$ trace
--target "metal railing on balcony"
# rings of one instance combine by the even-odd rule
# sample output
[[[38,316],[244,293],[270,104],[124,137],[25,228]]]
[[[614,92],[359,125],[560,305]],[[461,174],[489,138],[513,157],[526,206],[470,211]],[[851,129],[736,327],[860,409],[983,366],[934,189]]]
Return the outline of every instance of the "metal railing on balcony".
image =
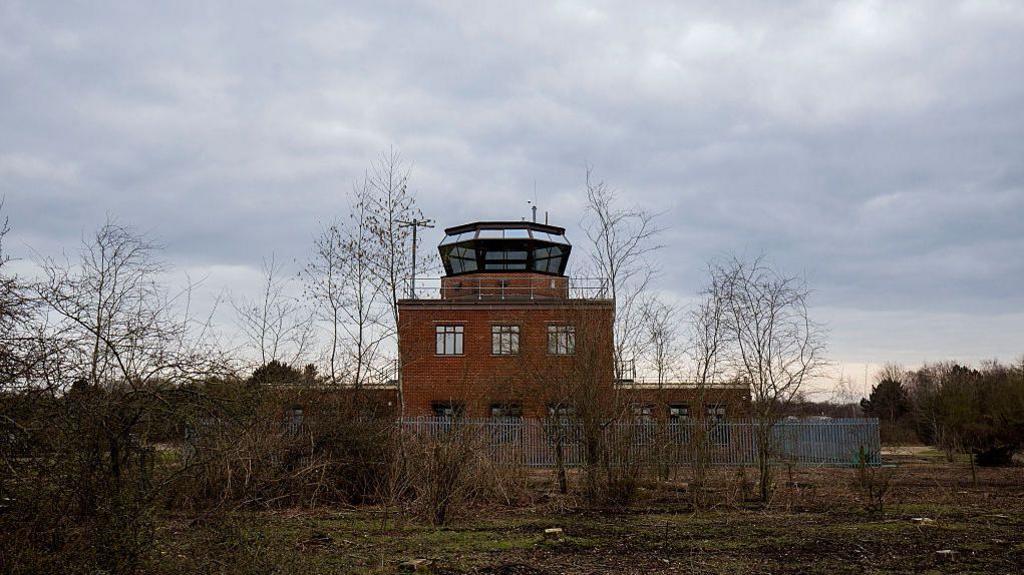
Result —
[[[616,366],[615,378],[617,382],[631,382],[635,381],[637,377],[636,372],[636,363],[635,359],[627,359],[617,361]]]
[[[538,277],[534,275],[512,274],[503,275],[487,274],[478,276],[468,275],[440,278],[416,278],[410,290],[409,285],[412,280],[407,279],[405,292],[413,299],[479,300],[484,301],[574,299],[610,299],[610,291],[605,280],[598,278],[573,278],[561,276]]]
[[[734,381],[720,381],[700,383],[690,380],[681,379],[675,373],[658,375],[657,370],[650,366],[639,366],[635,358],[620,360],[616,362],[615,380],[616,385],[621,388],[650,389],[665,388],[663,389],[683,388],[696,389],[700,388],[713,389],[745,389],[749,387],[746,383]]]
[[[361,385],[368,388],[397,388],[399,372],[397,360],[390,360],[381,365],[372,367],[368,369],[362,380]]]

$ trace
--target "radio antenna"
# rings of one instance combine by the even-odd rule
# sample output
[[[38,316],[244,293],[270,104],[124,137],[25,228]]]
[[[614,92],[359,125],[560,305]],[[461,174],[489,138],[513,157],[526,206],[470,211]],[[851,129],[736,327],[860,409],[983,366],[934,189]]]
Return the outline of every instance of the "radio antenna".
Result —
[[[412,227],[412,275],[409,287],[409,299],[416,299],[415,285],[416,281],[417,247],[417,232],[418,228],[434,228],[434,220],[430,219],[424,219],[414,218],[410,220],[396,220],[399,227]]]

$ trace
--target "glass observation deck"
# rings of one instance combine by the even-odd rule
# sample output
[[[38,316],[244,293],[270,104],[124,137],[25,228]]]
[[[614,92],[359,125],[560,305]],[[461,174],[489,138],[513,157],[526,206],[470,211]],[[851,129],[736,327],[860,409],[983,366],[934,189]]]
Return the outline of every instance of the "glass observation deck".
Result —
[[[571,245],[565,237],[565,228],[531,222],[521,221],[517,222],[477,222],[445,229],[446,235],[438,247],[446,275],[455,276],[476,273],[489,273],[528,272],[564,276]]]

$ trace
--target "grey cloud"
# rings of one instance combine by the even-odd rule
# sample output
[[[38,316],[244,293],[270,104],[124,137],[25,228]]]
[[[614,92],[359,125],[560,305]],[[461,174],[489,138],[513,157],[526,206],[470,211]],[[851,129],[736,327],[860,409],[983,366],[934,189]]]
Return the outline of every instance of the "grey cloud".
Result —
[[[1003,318],[1024,308],[1024,259],[1024,166],[1024,8],[1012,2],[664,3],[627,4],[567,2],[538,4],[305,2],[299,5],[185,2],[156,6],[34,2],[5,2],[0,9],[0,184],[19,239],[45,252],[68,245],[109,213],[158,234],[168,245],[170,259],[185,268],[254,268],[265,254],[301,259],[320,221],[345,211],[345,193],[377,152],[394,144],[410,162],[424,211],[445,226],[472,219],[520,217],[533,193],[579,244],[582,172],[588,163],[628,200],[664,212],[669,227],[661,287],[685,298],[698,289],[706,259],[727,251],[768,252],[781,267],[808,275],[834,335],[835,353],[852,361],[882,361],[886,350],[871,341],[954,355],[957,347],[935,325],[961,326],[964,355],[977,356],[976,332],[992,328],[991,355],[1019,355],[1024,328]],[[229,285],[245,274],[221,275]]]

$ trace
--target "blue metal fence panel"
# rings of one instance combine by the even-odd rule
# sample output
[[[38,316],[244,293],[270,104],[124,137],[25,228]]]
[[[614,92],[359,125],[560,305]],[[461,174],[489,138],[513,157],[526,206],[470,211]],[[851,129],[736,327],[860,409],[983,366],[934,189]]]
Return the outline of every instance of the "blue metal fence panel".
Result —
[[[747,466],[757,464],[759,423],[755,421],[684,421],[670,422],[647,420],[612,423],[590,433],[598,433],[609,457],[642,465],[685,465],[699,456],[712,465]],[[586,428],[577,421],[512,418],[490,419],[459,419],[426,417],[401,420],[404,432],[420,435],[440,436],[458,429],[475,433],[496,463],[538,467],[554,467],[560,456],[566,466],[579,466],[585,462]],[[878,419],[783,420],[771,426],[768,435],[769,458],[772,463],[805,466],[855,466],[862,463],[877,465],[881,463]]]

